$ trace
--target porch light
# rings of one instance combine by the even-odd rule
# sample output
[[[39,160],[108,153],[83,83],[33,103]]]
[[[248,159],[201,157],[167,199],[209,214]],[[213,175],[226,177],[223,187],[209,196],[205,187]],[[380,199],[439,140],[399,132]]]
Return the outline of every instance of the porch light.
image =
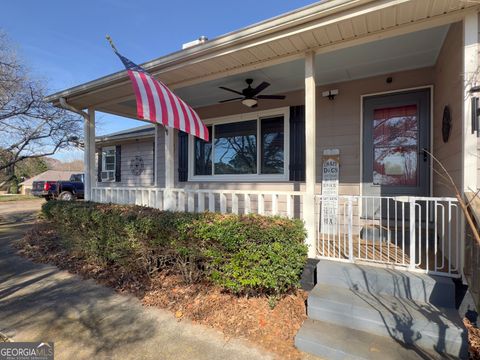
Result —
[[[255,99],[250,98],[246,98],[242,100],[242,104],[248,107],[252,107],[256,105],[257,105],[257,100]]]

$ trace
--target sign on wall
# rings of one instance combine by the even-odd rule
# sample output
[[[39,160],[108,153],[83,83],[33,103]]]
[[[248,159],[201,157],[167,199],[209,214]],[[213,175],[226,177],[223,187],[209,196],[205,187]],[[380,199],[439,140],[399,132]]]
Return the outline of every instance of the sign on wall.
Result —
[[[321,214],[321,223],[320,225],[322,234],[329,234],[333,235],[337,233],[337,221],[338,199],[339,173],[339,162],[340,158],[339,153],[339,149],[326,149],[323,151],[322,162],[322,191]]]

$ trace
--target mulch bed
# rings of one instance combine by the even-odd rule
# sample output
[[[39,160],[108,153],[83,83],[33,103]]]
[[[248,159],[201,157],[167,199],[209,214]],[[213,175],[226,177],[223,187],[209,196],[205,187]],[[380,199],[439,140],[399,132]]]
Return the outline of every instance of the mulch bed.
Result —
[[[466,327],[468,331],[469,353],[469,355],[470,359],[474,359],[476,360],[480,359],[480,329],[472,324],[468,319],[464,318],[463,322]]]
[[[294,337],[306,317],[305,304],[307,293],[301,290],[277,300],[273,310],[270,306],[269,299],[265,297],[240,297],[224,292],[219,288],[207,283],[186,284],[182,282],[179,276],[165,273],[160,273],[152,278],[144,278],[129,274],[124,274],[117,268],[111,266],[105,267],[90,263],[58,246],[58,234],[52,226],[45,222],[39,222],[16,245],[20,254],[40,263],[49,263],[85,278],[92,278],[102,284],[113,288],[119,292],[125,292],[135,295],[147,306],[155,306],[172,311],[177,319],[188,318],[195,322],[221,330],[227,338],[234,337],[244,338],[277,355],[283,359],[301,359],[301,354],[294,346]]]

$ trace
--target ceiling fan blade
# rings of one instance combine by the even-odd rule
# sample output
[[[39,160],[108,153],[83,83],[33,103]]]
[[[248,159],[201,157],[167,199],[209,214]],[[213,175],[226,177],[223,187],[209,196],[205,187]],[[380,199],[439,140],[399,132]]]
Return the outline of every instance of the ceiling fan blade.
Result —
[[[258,94],[269,86],[271,85],[269,83],[264,81],[254,89],[253,90],[251,94],[251,96],[254,96]]]
[[[239,95],[242,95],[243,97],[243,93],[236,90],[221,86],[218,88],[235,93]]]
[[[286,96],[284,95],[258,95],[257,98],[260,99],[277,99],[282,100],[286,98]]]
[[[233,98],[219,101],[219,103],[221,103],[233,101],[240,100],[244,98],[242,97],[235,97],[237,98]]]

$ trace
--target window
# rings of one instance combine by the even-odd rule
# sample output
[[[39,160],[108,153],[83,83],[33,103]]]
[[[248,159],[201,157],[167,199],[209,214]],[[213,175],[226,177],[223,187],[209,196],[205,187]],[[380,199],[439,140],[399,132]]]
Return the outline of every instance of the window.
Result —
[[[191,176],[204,178],[208,175],[211,179],[252,179],[285,180],[287,176],[286,153],[287,140],[285,131],[287,124],[287,111],[281,115],[246,114],[238,117],[229,117],[230,122],[224,121],[208,126],[211,141],[207,142],[197,138],[193,138],[193,160]]]
[[[417,172],[418,168],[418,130],[417,105],[412,105],[380,109],[374,110],[373,129],[373,149],[374,153],[373,172],[373,181],[375,185],[396,186],[417,186],[418,180]]]
[[[257,120],[238,122],[229,124],[215,125],[215,131],[214,148],[215,153],[214,160],[214,174],[257,174]]]
[[[115,181],[116,159],[115,146],[110,147],[106,147],[102,148],[102,171],[101,175],[102,181]]]
[[[262,143],[261,168],[261,173],[266,174],[284,174],[284,134],[283,117],[274,117],[276,118],[262,119],[261,122],[261,139]]]
[[[210,141],[206,142],[196,138],[195,143],[195,147],[194,151],[195,157],[195,168],[194,175],[212,175],[212,149],[213,151],[212,142],[213,135],[212,132],[212,127],[209,125],[208,129],[210,136]]]

